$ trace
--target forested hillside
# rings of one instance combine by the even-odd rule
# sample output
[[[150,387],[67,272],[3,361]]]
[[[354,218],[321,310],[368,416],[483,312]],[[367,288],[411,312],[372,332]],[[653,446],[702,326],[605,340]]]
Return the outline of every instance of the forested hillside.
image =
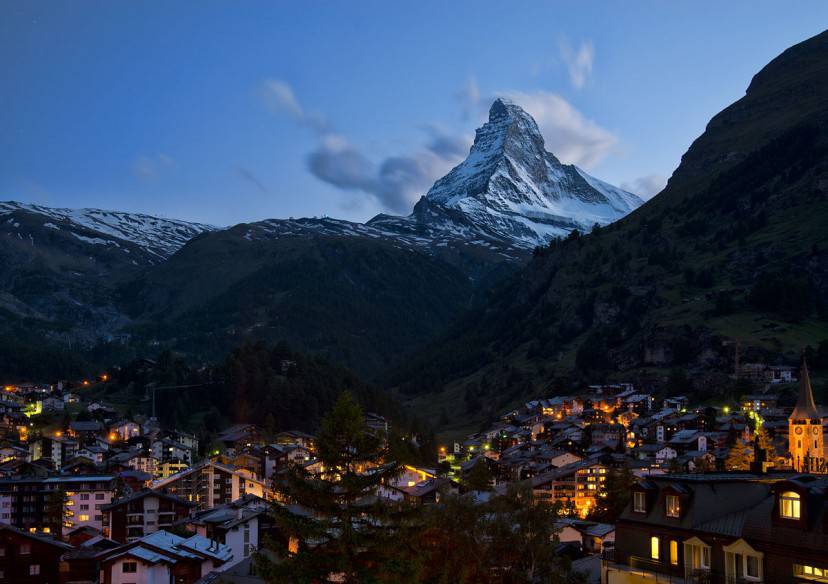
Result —
[[[585,235],[576,233],[538,249],[530,265],[501,289],[489,304],[398,371],[390,380],[410,396],[422,395],[412,403],[444,418],[483,412],[530,394],[565,389],[569,380],[622,376],[666,375],[671,368],[700,369],[725,376],[732,371],[737,342],[742,360],[797,359],[800,352],[828,337],[828,234],[824,227],[828,218],[828,34],[824,33],[784,52],[755,76],[745,96],[713,118],[702,136],[693,143],[664,191],[623,220]]]

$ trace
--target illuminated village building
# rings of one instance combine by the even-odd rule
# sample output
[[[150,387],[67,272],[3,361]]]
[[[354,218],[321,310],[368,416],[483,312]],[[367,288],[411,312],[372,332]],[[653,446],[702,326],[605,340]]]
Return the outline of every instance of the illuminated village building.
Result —
[[[616,523],[615,548],[602,553],[601,584],[643,584],[653,582],[671,582],[687,584],[782,584],[802,582],[828,582],[828,478],[813,475],[712,473],[654,476],[640,481],[633,487],[631,502]]]
[[[801,472],[826,472],[822,418],[815,404],[807,365],[803,362],[800,377],[799,393],[797,402],[789,418],[789,451],[793,468]]]
[[[267,496],[268,490],[266,484],[248,471],[236,469],[213,462],[209,461],[195,465],[181,472],[156,481],[152,485],[153,489],[174,495],[184,500],[196,503],[198,509],[205,509],[229,503],[247,494],[251,494],[263,498]]]
[[[110,503],[114,495],[115,485],[115,477],[110,475],[82,475],[80,476],[54,476],[43,479],[18,479],[0,480],[0,522],[7,523],[23,530],[39,533],[67,533],[81,527],[87,526],[100,530],[103,526],[103,516],[102,507]]]

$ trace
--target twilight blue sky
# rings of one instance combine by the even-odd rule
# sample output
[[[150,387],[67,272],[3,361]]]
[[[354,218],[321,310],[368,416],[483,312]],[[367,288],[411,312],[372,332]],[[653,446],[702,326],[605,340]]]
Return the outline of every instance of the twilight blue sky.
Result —
[[[106,1],[51,2],[7,0],[0,5],[0,198],[58,206],[84,206],[145,212],[224,225],[272,217],[327,215],[363,221],[379,211],[406,212],[427,187],[461,158],[494,95],[508,95],[536,116],[550,151],[603,179],[649,196],[670,175],[684,152],[712,115],[742,95],[753,74],[783,49],[821,31],[828,23],[827,2],[552,2],[428,1],[408,2]]]

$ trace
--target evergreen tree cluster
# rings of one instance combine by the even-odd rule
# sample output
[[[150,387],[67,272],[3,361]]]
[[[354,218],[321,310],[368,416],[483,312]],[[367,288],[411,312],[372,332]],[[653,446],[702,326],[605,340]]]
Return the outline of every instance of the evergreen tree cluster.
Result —
[[[535,499],[528,485],[513,485],[508,491],[481,504],[471,495],[453,495],[444,491],[435,505],[419,506],[375,496],[400,469],[382,435],[373,434],[365,425],[363,414],[352,395],[344,393],[325,419],[317,436],[318,455],[322,465],[322,472],[310,472],[299,465],[288,468],[277,481],[281,501],[273,506],[280,537],[267,545],[266,551],[256,556],[256,572],[270,582],[293,583],[472,583],[513,584],[545,583],[578,584],[586,580],[571,571],[568,561],[555,553],[557,507]]]
[[[290,429],[313,433],[318,430],[324,412],[330,411],[342,391],[350,392],[366,411],[375,412],[388,418],[395,433],[416,438],[417,447],[410,446],[411,442],[399,440],[394,445],[397,456],[408,462],[423,462],[421,453],[435,453],[432,431],[427,425],[409,414],[385,391],[363,381],[348,369],[332,364],[324,359],[295,351],[282,342],[273,346],[258,342],[237,347],[218,365],[202,365],[193,363],[181,355],[165,351],[155,361],[136,360],[113,372],[113,378],[103,390],[104,395],[126,391],[138,404],[134,413],[149,412],[152,387],[156,388],[156,410],[159,420],[164,427],[179,428],[197,433],[203,445],[208,446],[214,436],[228,425],[235,423],[255,423],[270,433]]]

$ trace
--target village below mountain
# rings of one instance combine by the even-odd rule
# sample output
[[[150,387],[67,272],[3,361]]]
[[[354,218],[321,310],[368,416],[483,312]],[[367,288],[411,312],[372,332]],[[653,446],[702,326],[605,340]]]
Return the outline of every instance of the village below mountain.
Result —
[[[687,150],[665,188],[647,201],[549,153],[538,123],[516,100],[491,96],[467,156],[422,194],[408,215],[382,213],[363,223],[330,218],[267,219],[224,227],[117,211],[60,208],[10,201],[0,207],[0,582],[43,584],[481,583],[486,584],[728,584],[828,582],[828,235],[828,31],[781,52],[754,76],[743,97],[717,114]],[[330,130],[278,83],[282,107],[323,142]]]

